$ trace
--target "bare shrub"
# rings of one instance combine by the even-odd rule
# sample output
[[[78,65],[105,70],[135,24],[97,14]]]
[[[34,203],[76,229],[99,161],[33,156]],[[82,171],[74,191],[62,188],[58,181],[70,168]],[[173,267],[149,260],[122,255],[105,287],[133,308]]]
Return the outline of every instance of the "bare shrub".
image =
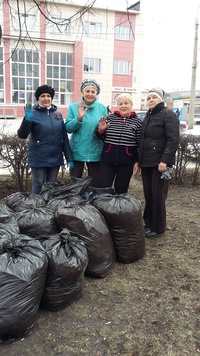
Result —
[[[183,135],[182,137],[181,135],[179,147],[176,156],[176,162],[174,172],[174,179],[177,184],[183,184],[186,178],[188,168],[191,167],[190,172],[190,173],[193,172],[190,176],[191,182],[192,185],[196,185],[198,184],[200,163],[200,137],[191,135]]]
[[[28,147],[27,140],[18,138],[18,135],[13,135],[3,134],[0,138],[0,157],[1,161],[0,163],[0,167],[8,170],[12,176],[14,184],[15,184],[16,190],[23,191],[27,191],[28,187],[28,178],[30,174],[30,170],[27,164]]]

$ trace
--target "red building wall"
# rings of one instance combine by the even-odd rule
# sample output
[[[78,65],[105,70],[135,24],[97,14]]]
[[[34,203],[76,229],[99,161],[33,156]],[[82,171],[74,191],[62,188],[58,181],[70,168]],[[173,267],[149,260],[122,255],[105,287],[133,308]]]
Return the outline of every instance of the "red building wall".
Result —
[[[133,15],[129,14],[129,20],[127,20],[127,16],[126,16],[122,13],[116,13],[115,20],[115,26],[119,25],[120,24],[124,26],[126,26],[124,25],[130,26],[130,21],[132,24],[132,28],[133,32],[131,41],[115,40],[114,43],[114,52],[113,61],[118,60],[129,61],[130,63],[130,74],[128,75],[113,74],[113,87],[121,87],[123,86],[128,87],[132,87],[132,74],[133,70],[134,50],[134,41],[135,19],[135,15]]]

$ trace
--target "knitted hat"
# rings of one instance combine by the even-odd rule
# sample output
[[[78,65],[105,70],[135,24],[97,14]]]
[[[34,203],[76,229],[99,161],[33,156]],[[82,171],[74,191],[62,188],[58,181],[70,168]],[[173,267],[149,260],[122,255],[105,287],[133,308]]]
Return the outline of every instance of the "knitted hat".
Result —
[[[43,86],[40,86],[36,89],[35,94],[36,100],[38,101],[39,96],[43,94],[43,93],[47,93],[50,94],[52,99],[53,99],[55,92],[55,91],[51,86],[45,85],[41,85]]]
[[[147,94],[147,99],[149,95],[153,95],[157,96],[160,100],[162,103],[164,100],[165,92],[160,88],[156,87],[158,88],[153,88],[149,90]]]
[[[84,89],[89,86],[92,87],[94,87],[96,89],[97,93],[97,96],[100,92],[100,86],[95,79],[93,79],[87,78],[89,79],[84,79],[81,84],[80,87],[81,92],[83,92]]]

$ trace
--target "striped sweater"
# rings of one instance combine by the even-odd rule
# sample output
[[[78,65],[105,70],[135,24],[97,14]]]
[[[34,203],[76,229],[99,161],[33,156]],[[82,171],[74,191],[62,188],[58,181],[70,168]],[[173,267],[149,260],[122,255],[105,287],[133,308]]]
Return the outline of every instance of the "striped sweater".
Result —
[[[109,163],[115,165],[123,165],[131,163],[135,163],[138,159],[138,150],[140,139],[140,132],[142,124],[142,121],[136,116],[135,112],[131,112],[130,116],[126,118],[121,117],[119,110],[114,112],[114,113],[108,116],[107,121],[109,125],[105,132],[101,135],[98,131],[98,128],[95,132],[96,139],[102,139],[104,142],[104,144],[101,156],[101,161]]]

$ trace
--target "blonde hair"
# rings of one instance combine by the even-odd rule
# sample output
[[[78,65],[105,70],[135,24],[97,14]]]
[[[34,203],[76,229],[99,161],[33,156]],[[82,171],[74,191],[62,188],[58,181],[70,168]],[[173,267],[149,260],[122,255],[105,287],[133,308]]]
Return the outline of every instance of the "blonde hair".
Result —
[[[120,94],[117,98],[117,103],[118,105],[118,101],[125,98],[129,100],[131,103],[133,107],[133,100],[131,95],[127,93],[124,93]]]

